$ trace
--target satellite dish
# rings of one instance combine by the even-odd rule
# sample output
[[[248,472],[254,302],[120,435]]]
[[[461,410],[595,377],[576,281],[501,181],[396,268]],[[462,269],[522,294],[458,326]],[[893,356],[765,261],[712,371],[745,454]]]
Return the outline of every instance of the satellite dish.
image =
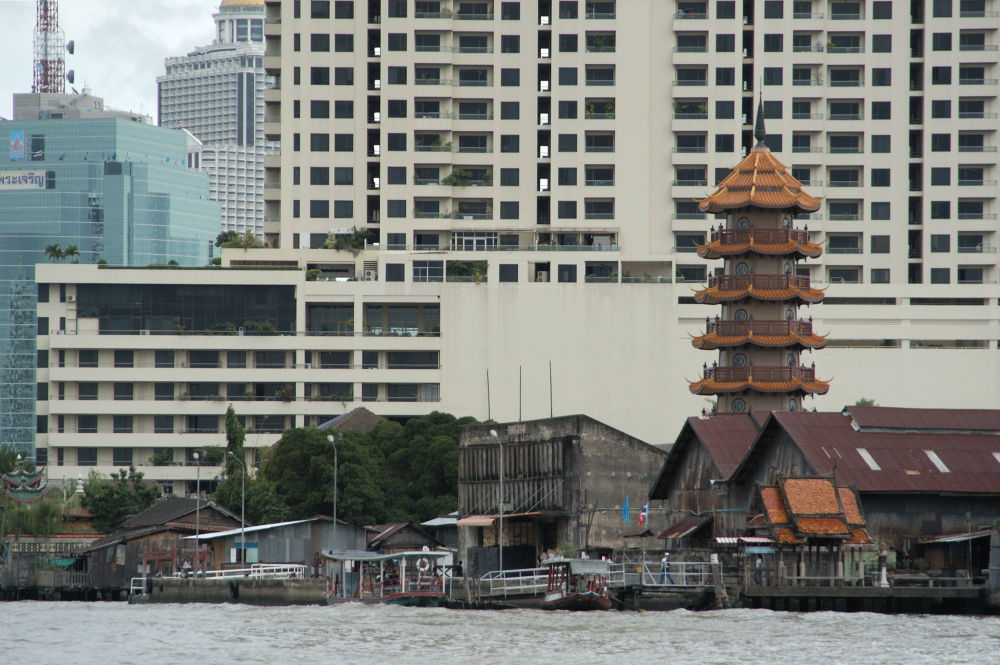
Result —
[[[75,48],[75,41],[73,40],[69,40],[66,45],[66,49],[69,54],[74,54]]]
[[[68,70],[66,74],[66,79],[68,83],[73,84],[75,81],[75,70]]]

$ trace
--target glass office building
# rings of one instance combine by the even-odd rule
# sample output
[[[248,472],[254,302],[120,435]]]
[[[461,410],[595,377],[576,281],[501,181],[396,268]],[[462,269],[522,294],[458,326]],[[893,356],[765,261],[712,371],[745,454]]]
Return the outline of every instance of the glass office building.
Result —
[[[56,334],[65,330],[65,321],[49,321],[36,317],[35,263],[55,261],[137,266],[172,263],[182,266],[203,266],[209,262],[219,226],[219,205],[208,198],[207,175],[187,169],[189,133],[148,125],[126,117],[91,117],[69,118],[42,111],[42,119],[0,122],[0,137],[9,141],[9,159],[0,163],[0,403],[0,443],[33,456],[36,431],[44,431],[48,424],[34,412],[41,388],[36,386],[36,334]],[[56,250],[69,254],[60,258]]]

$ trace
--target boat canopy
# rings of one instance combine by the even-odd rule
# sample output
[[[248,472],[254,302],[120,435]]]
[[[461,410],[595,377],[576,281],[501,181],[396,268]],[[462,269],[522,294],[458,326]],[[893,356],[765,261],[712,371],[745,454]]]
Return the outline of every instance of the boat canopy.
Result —
[[[544,561],[545,565],[551,566],[556,565],[568,565],[573,574],[589,575],[594,574],[608,575],[609,571],[609,562],[605,560],[595,559],[578,559],[557,558]]]
[[[430,551],[409,551],[389,553],[382,553],[363,550],[324,550],[323,555],[329,559],[339,561],[363,561],[367,562],[388,561],[402,559],[417,559],[421,557],[430,558],[442,558],[448,556],[450,552]]]

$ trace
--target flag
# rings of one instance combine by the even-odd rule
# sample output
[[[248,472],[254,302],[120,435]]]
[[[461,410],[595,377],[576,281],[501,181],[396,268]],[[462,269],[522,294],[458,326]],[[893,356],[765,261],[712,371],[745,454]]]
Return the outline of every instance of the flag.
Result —
[[[64,152],[60,155],[59,160],[60,161],[64,160],[67,154],[68,153]]]
[[[622,512],[622,518],[626,523],[629,522],[629,499],[627,495],[623,505]]]
[[[640,527],[645,527],[647,519],[648,513],[648,502],[643,507],[638,517],[638,523]]]
[[[83,161],[88,161],[89,159],[89,151],[87,151],[84,156]]]

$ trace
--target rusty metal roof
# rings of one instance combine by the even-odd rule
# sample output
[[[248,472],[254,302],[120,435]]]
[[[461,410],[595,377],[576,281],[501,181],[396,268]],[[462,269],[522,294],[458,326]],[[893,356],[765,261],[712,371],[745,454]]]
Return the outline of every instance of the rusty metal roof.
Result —
[[[937,413],[922,415],[923,409],[888,409],[880,415],[877,407],[851,407],[849,413],[775,412],[758,441],[759,446],[772,438],[772,430],[783,429],[800,449],[817,474],[835,473],[838,484],[855,483],[858,490],[864,492],[948,492],[1000,494],[1000,430],[988,432],[979,429],[1000,418],[1000,411],[976,412],[970,426],[959,430],[965,410],[957,410],[955,414]],[[894,429],[855,429],[852,415],[858,408],[869,411],[860,417],[867,423],[893,423]],[[936,427],[946,423],[953,426],[942,430]]]
[[[706,516],[689,516],[683,518],[669,527],[658,536],[660,538],[683,538],[690,535],[709,522],[714,518],[711,514]]]
[[[862,430],[871,429],[926,430],[981,431],[1000,432],[1000,410],[976,409],[928,409],[851,406],[844,409],[845,413],[849,414]]]
[[[694,432],[705,446],[725,479],[730,477],[744,457],[758,434],[760,426],[751,414],[720,414],[707,419],[691,418],[689,422]]]

